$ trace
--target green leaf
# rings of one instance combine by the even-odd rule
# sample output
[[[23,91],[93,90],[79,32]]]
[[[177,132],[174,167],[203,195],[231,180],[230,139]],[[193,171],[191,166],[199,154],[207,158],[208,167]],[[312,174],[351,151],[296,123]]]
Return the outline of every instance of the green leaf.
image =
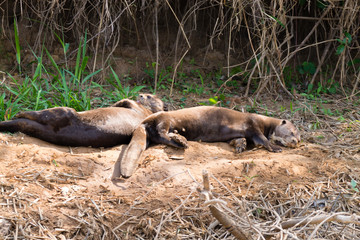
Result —
[[[312,92],[313,86],[313,84],[309,84],[308,87],[308,93]]]
[[[350,34],[347,32],[344,33],[346,38],[345,41],[346,39],[346,44],[350,44],[352,40],[351,34]]]
[[[356,58],[353,60],[348,62],[348,66],[352,66],[360,63],[360,58]]]
[[[278,24],[285,28],[285,25],[277,18],[269,14],[264,11],[263,12],[264,14],[269,17],[276,21]]]
[[[145,86],[136,86],[129,92],[134,95],[143,89]]]
[[[353,178],[350,183],[352,188],[356,188],[357,184],[357,183]]]
[[[115,79],[118,85],[119,86],[115,86],[116,87],[119,89],[123,89],[121,82],[118,76],[115,71],[114,71],[112,67],[110,67],[110,68]],[[113,87],[114,85],[112,83]]]
[[[215,98],[209,98],[209,103],[213,105],[217,104],[218,100],[217,97],[213,97]]]
[[[313,75],[316,71],[315,65],[311,62],[303,62],[303,68],[305,72],[310,74]]]
[[[329,88],[329,93],[334,94],[336,93],[336,87],[337,86],[333,85]]]
[[[345,43],[346,45],[346,40],[344,39],[336,39],[339,43],[344,45]]]
[[[65,46],[63,41],[58,34],[55,33],[57,32],[53,32],[55,36],[56,36],[63,48],[65,47],[63,46]]]
[[[328,3],[322,0],[317,0],[316,2],[316,6],[321,9],[323,10],[324,9],[329,5]]]
[[[17,23],[15,17],[14,19],[14,32],[15,38],[16,52],[16,56],[17,62],[19,66],[19,70],[21,73],[21,67],[20,65],[21,61],[20,48],[18,32]]]
[[[345,46],[346,45],[342,44],[338,46],[335,54],[338,55],[339,55],[344,51],[345,47]]]
[[[156,62],[152,62],[152,68],[155,69],[156,67],[157,62],[156,64]]]
[[[75,74],[76,78],[80,79],[79,78],[78,75],[82,73],[79,73],[81,70],[80,62],[81,56],[82,40],[82,38],[79,43],[79,44],[77,52],[76,62],[75,67]]]
[[[90,74],[83,79],[82,83],[84,84],[87,80],[95,75],[101,71],[103,70],[101,69],[98,70]]]
[[[66,53],[68,50],[70,45],[68,44],[70,43],[65,43],[64,49],[64,53]]]
[[[87,31],[85,31],[84,39],[82,47],[82,58],[84,59],[86,55],[86,51],[87,41]]]

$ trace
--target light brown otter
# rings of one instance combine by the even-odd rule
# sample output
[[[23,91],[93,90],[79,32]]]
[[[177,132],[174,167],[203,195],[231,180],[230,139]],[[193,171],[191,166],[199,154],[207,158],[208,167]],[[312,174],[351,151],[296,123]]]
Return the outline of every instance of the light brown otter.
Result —
[[[108,147],[129,143],[134,129],[148,116],[153,113],[164,110],[164,104],[160,99],[153,95],[147,94],[142,94],[138,98],[139,102],[127,99],[119,101],[109,107],[96,109],[82,112],[76,112],[73,108],[63,107],[59,107],[38,111],[32,111],[22,112],[16,115],[14,120],[0,122],[0,132],[22,132],[26,134],[58,145],[75,146]]]
[[[235,146],[237,152],[242,152],[246,147],[247,142],[252,144],[264,146],[268,151],[275,152],[280,152],[281,148],[268,140],[275,138],[277,144],[289,147],[296,147],[300,141],[300,135],[294,125],[287,120],[283,120],[250,113],[244,113],[224,108],[207,106],[202,106],[169,112],[161,112],[153,114],[146,118],[133,133],[132,139],[124,154],[120,155],[120,172],[123,177],[130,177],[136,169],[138,161],[142,153],[150,143],[165,144],[179,148],[187,148],[187,140],[210,142],[220,142],[229,141],[231,145]]]

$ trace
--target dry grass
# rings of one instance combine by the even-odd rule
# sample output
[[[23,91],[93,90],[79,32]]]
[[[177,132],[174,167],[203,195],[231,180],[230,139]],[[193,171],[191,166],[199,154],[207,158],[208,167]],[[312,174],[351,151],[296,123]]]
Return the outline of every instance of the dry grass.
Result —
[[[358,27],[360,19],[360,4],[356,1],[285,1],[281,0],[261,1],[207,1],[203,0],[179,1],[158,0],[154,1],[127,0],[123,1],[64,1],[38,1],[24,0],[15,2],[3,1],[0,5],[2,13],[2,24],[4,30],[1,34],[11,39],[12,26],[14,15],[19,23],[32,28],[34,36],[29,43],[38,53],[43,42],[51,44],[58,41],[53,33],[64,34],[66,42],[73,42],[75,47],[85,32],[88,32],[88,43],[93,56],[91,70],[93,71],[99,66],[106,69],[113,58],[115,50],[129,46],[145,49],[149,52],[150,60],[164,66],[170,63],[174,68],[173,82],[175,81],[177,68],[185,56],[202,56],[204,63],[209,52],[218,51],[224,54],[225,60],[220,66],[224,66],[229,78],[232,67],[241,66],[243,70],[239,75],[247,75],[249,80],[244,96],[248,96],[252,85],[258,86],[253,96],[258,96],[268,91],[273,92],[280,87],[286,91],[284,69],[288,66],[293,67],[307,61],[315,62],[316,70],[314,75],[304,77],[303,83],[293,81],[292,84],[319,84],[326,86],[337,81],[345,94],[345,86],[351,86],[349,98],[358,93],[359,75],[358,66],[349,64],[359,57]],[[337,41],[345,39],[348,32],[352,37],[352,41],[345,44],[339,55],[334,54],[341,43]],[[169,63],[169,57],[173,59]]]
[[[160,186],[168,181],[171,177],[154,184],[153,188],[133,201],[127,202],[106,194],[99,196],[91,196],[76,189],[61,187],[54,182],[71,183],[77,176],[63,175],[47,170],[28,167],[6,176],[1,176],[1,199],[0,203],[2,210],[6,209],[6,214],[0,217],[0,237],[7,239],[81,239],[85,238],[96,239],[158,239],[234,239],[231,233],[239,239],[356,239],[360,237],[360,224],[359,193],[350,186],[351,179],[360,182],[359,175],[339,171],[315,182],[292,182],[279,184],[274,182],[255,183],[251,179],[247,187],[235,178],[221,181],[210,174],[210,182],[198,183],[194,178],[194,183],[197,188],[189,189],[188,195],[172,196],[167,203],[161,202],[152,196]],[[40,195],[24,191],[25,185],[11,183],[10,178],[23,182],[36,183],[44,189],[57,189],[58,193],[47,200],[52,208],[58,209],[58,215],[65,216],[67,224],[63,218],[55,219],[56,213],[48,214],[49,206],[39,205]],[[229,225],[224,229],[224,218]],[[242,231],[242,238],[235,231]],[[185,172],[188,176],[192,177],[190,172]],[[218,213],[223,215],[220,219]]]
[[[359,200],[358,192],[349,188],[349,182],[355,177],[339,171],[329,178],[312,184],[303,185],[301,184],[289,184],[287,189],[281,189],[274,183],[264,183],[265,187],[250,197],[246,196],[240,199],[234,196],[233,186],[227,187],[220,183],[228,193],[228,197],[217,198],[210,201],[205,202],[205,204],[218,208],[221,213],[226,215],[225,218],[230,219],[241,233],[236,239],[273,239],[306,239],[357,239],[360,235],[360,214],[358,206]],[[227,202],[232,202],[236,207],[230,208],[223,204]],[[209,194],[204,187],[203,194]],[[216,212],[212,214],[216,217]]]

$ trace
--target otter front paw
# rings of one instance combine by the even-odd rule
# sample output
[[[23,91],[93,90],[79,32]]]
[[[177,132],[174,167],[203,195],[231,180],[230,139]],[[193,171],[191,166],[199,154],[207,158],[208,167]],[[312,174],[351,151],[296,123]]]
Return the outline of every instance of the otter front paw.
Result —
[[[280,147],[276,145],[271,144],[270,147],[269,151],[279,153],[277,152],[282,152],[282,151],[281,147]]]
[[[173,143],[178,147],[181,148],[188,148],[188,145],[187,140],[184,136],[174,133],[169,133],[168,135]]]
[[[235,147],[235,151],[238,153],[240,153],[244,151],[245,150],[247,145],[246,138],[237,138],[239,139],[234,139],[230,141],[230,145],[234,146]]]

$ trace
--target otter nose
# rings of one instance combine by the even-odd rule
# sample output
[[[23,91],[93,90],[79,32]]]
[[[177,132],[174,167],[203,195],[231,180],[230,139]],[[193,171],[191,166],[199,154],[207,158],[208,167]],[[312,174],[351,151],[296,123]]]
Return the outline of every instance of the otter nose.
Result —
[[[294,139],[291,140],[291,143],[292,147],[297,147],[299,142],[298,140],[294,138]]]

